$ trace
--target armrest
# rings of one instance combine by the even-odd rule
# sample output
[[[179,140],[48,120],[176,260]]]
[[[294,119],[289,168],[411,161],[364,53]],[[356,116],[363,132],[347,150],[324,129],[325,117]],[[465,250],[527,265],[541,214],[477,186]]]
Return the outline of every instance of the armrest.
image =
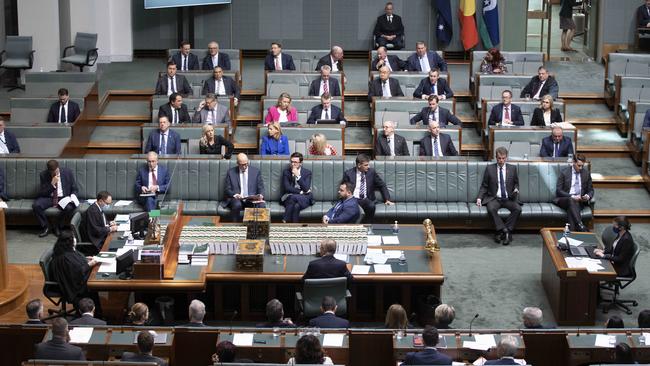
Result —
[[[74,48],[74,45],[70,46],[66,46],[68,47],[64,48],[62,55],[62,58],[66,57],[66,51],[69,49]]]
[[[351,298],[352,296],[350,291],[346,289],[346,293],[345,297],[347,298]]]
[[[33,67],[34,57],[35,50],[33,50],[30,53],[29,58],[29,62],[30,70]]]
[[[76,245],[76,250],[83,254],[87,256],[92,256],[96,255],[99,251],[99,250],[93,243],[89,242],[78,242]]]
[[[93,66],[97,60],[98,58],[98,48],[93,48],[87,52],[86,59],[86,64],[89,66]],[[93,59],[92,65],[90,62],[91,56],[92,54],[92,61]]]
[[[2,62],[2,58],[3,56],[6,52],[6,50],[2,50],[0,53],[0,62]]]

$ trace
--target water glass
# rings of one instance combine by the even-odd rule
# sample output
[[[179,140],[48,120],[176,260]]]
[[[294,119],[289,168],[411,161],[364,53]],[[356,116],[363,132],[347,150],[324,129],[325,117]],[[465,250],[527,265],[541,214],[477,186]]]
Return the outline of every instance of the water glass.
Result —
[[[395,336],[398,341],[402,339],[403,337],[404,339],[404,331],[402,330],[397,330]]]
[[[273,337],[275,338],[279,337],[280,333],[280,328],[278,327],[274,327],[273,330]]]

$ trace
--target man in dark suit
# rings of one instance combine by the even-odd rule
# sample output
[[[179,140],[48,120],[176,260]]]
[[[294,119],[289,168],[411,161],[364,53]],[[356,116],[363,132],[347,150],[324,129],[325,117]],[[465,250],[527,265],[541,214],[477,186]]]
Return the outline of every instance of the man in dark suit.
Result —
[[[374,149],[375,156],[410,156],[405,138],[394,133],[395,125],[393,121],[384,121],[382,125],[383,132],[382,134],[378,134]]]
[[[336,300],[330,296],[326,296],[322,298],[321,309],[322,315],[312,319],[308,322],[310,327],[328,328],[349,328],[349,320],[336,316],[337,304]]]
[[[191,53],[191,44],[187,41],[183,41],[180,46],[180,51],[172,55],[171,60],[178,66],[180,71],[199,70],[199,61],[197,56]]]
[[[442,157],[445,156],[457,156],[458,153],[449,135],[440,132],[439,121],[432,121],[428,126],[430,135],[424,137],[420,140],[419,155],[424,156]]]
[[[45,210],[51,207],[55,207],[60,211],[57,220],[57,224],[54,228],[55,235],[68,223],[75,209],[78,205],[76,194],[78,190],[73,172],[67,168],[59,167],[58,161],[50,159],[47,163],[47,169],[40,173],[40,189],[37,197],[32,206],[34,214],[37,218],[42,231],[38,237],[44,237],[49,234],[48,221],[45,215]],[[64,207],[61,206],[70,199]]]
[[[40,299],[32,299],[26,306],[26,312],[28,319],[25,323],[25,325],[47,325],[42,321],[43,315],[43,305]]]
[[[96,197],[96,202],[91,205],[85,212],[85,230],[89,241],[97,247],[97,253],[100,250],[105,240],[109,233],[117,231],[117,226],[115,222],[108,221],[103,210],[112,203],[112,198],[109,192],[105,191],[99,191]]]
[[[69,338],[68,323],[64,318],[55,318],[52,322],[52,338],[48,341],[42,342],[35,345],[34,359],[57,360],[86,360],[84,353],[81,348],[68,343]]]
[[[384,47],[388,44],[392,44],[394,49],[398,50],[404,48],[404,43],[403,39],[404,33],[404,27],[400,16],[393,13],[393,2],[388,2],[385,6],[385,13],[377,18],[376,24],[373,32],[376,42],[380,47]]]
[[[59,101],[52,104],[48,113],[47,122],[60,123],[72,123],[76,121],[80,114],[80,109],[77,103],[69,99],[69,94],[68,89],[62,88],[58,90],[58,97]]]
[[[214,93],[208,93],[198,107],[194,114],[192,121],[193,123],[212,124],[227,124],[231,127],[230,109],[226,106],[218,103],[218,99]]]
[[[650,128],[650,109],[647,109],[644,116],[644,121],[642,127],[643,128]]]
[[[8,196],[6,192],[5,179],[5,175],[4,171],[1,167],[0,170],[0,202],[7,201],[9,200]]]
[[[100,319],[94,318],[95,310],[95,304],[93,300],[89,298],[82,298],[78,304],[78,308],[81,313],[81,317],[75,319],[70,322],[71,325],[80,326],[86,326],[107,325],[106,321]]]
[[[439,100],[437,95],[430,95],[428,98],[428,107],[423,108],[421,111],[410,119],[410,124],[417,124],[420,122],[425,125],[429,125],[431,121],[438,121],[440,127],[445,128],[448,123],[456,125],[461,125],[461,121],[448,110],[448,109],[438,106]]]
[[[309,116],[307,122],[309,124],[316,124],[320,120],[334,120],[340,124],[345,125],[346,123],[342,110],[338,107],[332,104],[332,97],[326,93],[321,95],[321,104],[317,105],[312,108]]]
[[[213,41],[208,44],[208,54],[204,58],[202,62],[202,70],[214,70],[215,67],[220,67],[224,70],[231,70],[231,64],[230,59],[228,54],[223,53],[223,54],[219,52],[219,43]]]
[[[563,136],[563,132],[562,127],[556,126],[552,128],[552,135],[544,138],[541,143],[540,152],[540,157],[568,157],[569,154],[573,155],[574,153],[573,146],[571,138]]]
[[[354,279],[348,268],[346,262],[338,259],[334,257],[337,245],[335,239],[325,239],[321,241],[320,248],[320,253],[321,257],[310,262],[307,269],[302,278],[303,280],[308,279],[318,279],[344,277],[347,278],[348,284]]]
[[[264,194],[264,184],[259,169],[249,166],[249,160],[246,154],[240,153],[237,157],[237,166],[228,170],[225,180],[225,199],[221,206],[230,208],[232,221],[237,222],[241,221],[241,212],[244,207],[252,207],[265,208],[263,192]]]
[[[637,26],[639,28],[646,28],[650,27],[650,0],[645,0],[644,4],[638,7],[636,12]]]
[[[166,193],[170,183],[170,176],[169,176],[166,168],[158,165],[158,154],[152,151],[147,154],[147,166],[139,169],[135,184],[135,189],[136,193],[139,197],[139,201],[146,210],[148,212],[156,208],[157,204],[157,194],[164,194]]]
[[[423,329],[422,338],[424,345],[424,350],[417,352],[411,352],[407,354],[402,365],[452,365],[452,359],[448,356],[437,351],[435,347],[438,344],[439,338],[438,330],[432,326],[428,325]]]
[[[168,118],[162,115],[159,119],[159,129],[151,131],[147,139],[145,146],[144,153],[155,152],[160,155],[177,155],[181,153],[181,142],[180,135],[176,132],[170,129],[170,122]]]
[[[408,71],[427,72],[437,67],[441,72],[447,71],[447,62],[434,51],[428,51],[425,43],[419,40],[416,44],[416,52],[409,56],[406,62]]]
[[[271,49],[269,53],[265,58],[264,69],[268,71],[275,71],[288,70],[295,71],[296,69],[292,56],[288,54],[282,53],[282,47],[280,43],[274,42],[271,45]]]
[[[331,49],[329,54],[324,56],[320,58],[314,71],[320,71],[322,66],[326,65],[330,66],[332,72],[343,72],[343,63],[342,63],[344,55],[343,49],[339,46],[334,45]]]
[[[122,354],[121,361],[126,362],[155,362],[159,366],[166,366],[167,364],[165,361],[159,358],[152,355],[154,344],[155,339],[153,335],[148,331],[140,331],[137,337],[137,341],[138,353],[129,352],[125,352]]]
[[[423,78],[413,93],[414,98],[428,99],[429,95],[435,95],[441,100],[447,99],[453,97],[453,92],[450,88],[446,80],[439,77],[440,76],[438,68],[434,68],[429,71],[427,78]]]
[[[5,121],[0,117],[0,155],[3,154],[16,153],[20,153],[20,147],[16,138],[14,134],[8,130],[5,129]]]
[[[177,65],[173,61],[167,62],[167,72],[158,79],[154,94],[157,95],[165,95],[169,96],[173,93],[179,93],[184,96],[193,95],[193,91],[185,76],[177,74]]]
[[[289,222],[298,223],[300,211],[314,204],[311,186],[312,172],[308,169],[303,167],[303,155],[298,152],[293,152],[290,158],[290,164],[283,172],[282,186],[283,188],[283,194],[281,198],[281,203],[285,208],[285,212],[282,219],[284,223]]]
[[[555,204],[567,211],[568,222],[572,231],[589,231],[583,223],[580,212],[583,207],[589,204],[589,202],[594,196],[594,191],[591,176],[589,170],[582,168],[586,162],[586,157],[581,154],[574,156],[572,166],[564,168],[558,177],[556,188],[556,197],[554,201]]]
[[[315,79],[311,82],[310,87],[308,93],[309,96],[319,96],[323,94],[328,93],[332,96],[341,96],[341,92],[338,79],[330,75],[331,73],[331,67],[327,65],[322,65],[320,72],[321,76]]]
[[[512,93],[509,89],[502,92],[502,102],[494,106],[491,111],[488,120],[488,125],[495,125],[500,124],[508,126],[516,125],[517,126],[523,126],[524,122],[520,107],[511,103],[512,101]]]
[[[356,198],[352,194],[354,188],[351,182],[342,182],[339,186],[338,193],[339,199],[334,207],[333,207],[323,216],[322,221],[325,224],[352,223],[356,223],[360,215],[360,209]]]
[[[612,245],[608,245],[603,249],[598,248],[593,250],[593,254],[598,257],[610,261],[614,268],[618,277],[631,277],[635,275],[635,268],[631,262],[637,249],[630,231],[631,225],[625,216],[618,216],[613,219],[611,228],[616,236],[615,237]],[[605,301],[613,305],[612,299]]]
[[[384,66],[388,67],[390,71],[402,71],[405,65],[403,61],[398,57],[394,55],[388,55],[386,47],[380,46],[377,50],[377,57],[371,61],[371,71],[379,70],[379,69]]]
[[[516,355],[518,348],[518,342],[516,338],[512,336],[508,335],[502,336],[497,348],[496,352],[499,359],[493,360],[487,360],[483,365],[519,365],[514,358]]]
[[[205,304],[201,301],[197,299],[193,299],[188,308],[189,319],[188,323],[181,325],[184,327],[203,327],[207,326],[203,323],[206,311],[205,308]]]
[[[240,95],[240,91],[239,86],[233,78],[223,75],[223,69],[220,67],[216,67],[213,71],[213,77],[204,81],[201,93],[203,95],[210,93],[214,93],[217,97],[222,96],[233,96],[235,105],[237,106]]]
[[[387,67],[383,66],[380,70],[379,77],[372,80],[369,84],[368,101],[372,104],[372,97],[389,97],[404,96],[398,80],[390,77],[390,72]]]
[[[159,118],[163,116],[167,117],[171,124],[188,123],[192,120],[191,119],[186,106],[183,102],[183,98],[180,94],[176,93],[172,93],[169,97],[169,103],[159,106],[158,117]]]
[[[506,164],[508,154],[508,150],[504,147],[498,147],[496,150],[496,157],[497,163],[486,167],[476,203],[478,207],[485,205],[489,215],[493,221],[496,229],[495,242],[499,242],[503,245],[509,245],[512,240],[512,233],[516,225],[517,220],[521,213],[521,204],[518,199],[519,190],[517,169],[514,165]],[[504,223],[498,214],[499,208],[505,208],[509,210],[510,214]]]
[[[274,298],[267,302],[266,307],[266,322],[256,324],[256,327],[265,328],[293,328],[297,326],[292,322],[290,318],[284,318],[284,314],[283,305],[279,300]]]
[[[376,210],[375,203],[376,198],[375,191],[380,190],[383,200],[386,205],[393,205],[387,186],[376,170],[370,167],[370,158],[364,154],[358,154],[356,160],[356,167],[346,170],[343,175],[342,182],[349,182],[354,186],[353,195],[357,200],[359,206],[363,208],[365,216],[365,221],[369,223],[373,222],[375,211]]]
[[[558,99],[559,87],[554,77],[550,76],[547,70],[543,65],[538,68],[538,75],[531,78],[531,80],[521,91],[520,97],[523,98],[528,94],[533,100],[538,100],[545,95],[551,95],[554,99]]]

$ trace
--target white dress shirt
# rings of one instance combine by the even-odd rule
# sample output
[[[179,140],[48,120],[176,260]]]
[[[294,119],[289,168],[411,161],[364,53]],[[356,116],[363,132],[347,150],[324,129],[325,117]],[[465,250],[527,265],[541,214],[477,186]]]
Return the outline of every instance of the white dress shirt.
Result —
[[[103,223],[105,227],[107,227],[109,226],[104,213],[100,205],[99,205],[97,201],[95,203],[99,209],[101,214],[102,214]]]
[[[208,109],[207,111],[207,115],[205,123],[208,124],[215,124],[216,122],[216,106],[215,109]]]
[[[543,87],[548,79],[546,80],[544,80],[541,84],[535,95],[534,94],[533,99],[540,99],[540,94],[543,88]]]
[[[215,94],[218,95],[226,95],[225,91],[225,87],[223,82],[223,78],[220,80],[215,79]]]
[[[241,193],[240,193],[243,197],[247,197],[249,195],[248,188],[248,169],[245,169],[247,170],[243,172],[240,170],[239,174]]]
[[[552,111],[549,110],[549,112],[543,112],[544,125],[549,126],[551,125],[551,119]]]
[[[167,76],[167,80],[168,86],[167,96],[171,95],[174,91],[172,89],[172,83],[174,86],[175,90],[178,91],[178,85],[175,76],[171,77]],[[173,79],[173,83],[172,82]]]
[[[212,61],[213,68],[218,66],[218,58],[219,54],[218,53],[216,54],[215,55],[211,57]]]
[[[576,195],[580,196],[581,194],[581,178],[580,173],[575,171],[575,168],[572,168],[572,173],[571,186],[570,195]]]
[[[279,118],[278,122],[288,122],[288,110],[284,110],[284,111],[279,108],[277,108],[277,110],[279,114]]]
[[[426,53],[424,56],[419,58],[419,60],[421,68],[421,72],[427,72],[427,73],[431,70],[430,65],[428,60],[428,56]]]
[[[437,108],[433,111],[434,119],[432,120],[436,121],[439,121],[439,107],[435,107]],[[431,111],[427,117],[430,121],[431,119]]]
[[[390,156],[395,156],[395,147],[394,134],[390,135],[387,135],[386,137],[390,152]]]
[[[321,79],[319,90],[319,95],[320,97],[323,93],[324,95],[324,87],[326,83],[328,83],[329,82]],[[328,91],[331,95],[331,90],[329,90]],[[329,84],[328,87],[329,89]]]
[[[57,184],[57,197],[64,197],[62,180],[62,176],[63,175],[59,174],[59,181]]]
[[[4,129],[0,134],[0,154],[8,154],[9,152],[6,142],[6,138],[5,136]]]
[[[189,69],[188,66],[188,55],[181,54],[182,62],[181,69],[182,71],[186,71]]]
[[[338,62],[333,59],[331,55],[330,54],[330,58],[332,66],[332,72],[338,72],[339,70],[338,66]]]
[[[354,197],[358,199],[360,198],[360,196],[361,179],[362,173],[359,171],[361,170],[356,169],[356,182],[355,187],[353,193],[353,197]],[[368,191],[367,183],[367,179],[366,181],[366,192],[365,196],[367,197],[367,189]]]
[[[332,119],[331,107],[327,109],[323,109],[321,115],[320,119]]]
[[[500,181],[501,177],[500,172],[500,167],[497,163],[496,168],[497,166],[497,198],[501,198],[501,186]],[[503,184],[505,188],[506,186],[507,176],[506,165],[505,163],[502,168],[503,170],[503,180],[504,178]],[[506,198],[508,198],[507,187],[505,192]]]
[[[279,53],[278,55],[274,57],[274,69],[277,70],[283,70],[282,65],[282,53]]]
[[[385,81],[380,81],[382,84],[382,96],[385,97],[392,97],[391,91],[390,90],[390,86],[389,79]]]

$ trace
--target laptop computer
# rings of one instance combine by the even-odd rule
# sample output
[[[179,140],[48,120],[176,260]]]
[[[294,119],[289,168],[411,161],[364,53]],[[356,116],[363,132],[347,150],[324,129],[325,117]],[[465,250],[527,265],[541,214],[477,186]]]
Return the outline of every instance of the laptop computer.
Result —
[[[316,122],[316,124],[338,124],[340,123],[336,120],[332,119],[317,119]]]
[[[570,252],[572,256],[581,257],[585,257],[598,258],[593,253],[593,252],[596,247],[597,246],[590,245],[586,245],[584,246],[570,246],[569,251]]]

